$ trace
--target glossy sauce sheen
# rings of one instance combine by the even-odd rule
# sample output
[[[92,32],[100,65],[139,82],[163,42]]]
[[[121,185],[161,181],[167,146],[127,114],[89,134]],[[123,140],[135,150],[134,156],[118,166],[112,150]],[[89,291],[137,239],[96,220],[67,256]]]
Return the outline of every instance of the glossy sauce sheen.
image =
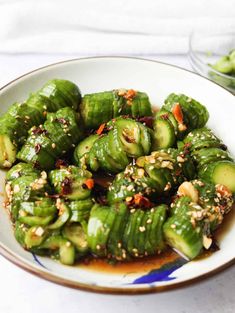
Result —
[[[166,251],[158,255],[151,257],[147,257],[126,262],[118,262],[114,264],[110,263],[104,259],[91,258],[87,262],[78,264],[79,268],[99,272],[103,272],[115,274],[134,273],[143,273],[151,271],[151,270],[160,268],[164,265],[175,261],[181,258],[176,252],[168,248]],[[226,215],[222,224],[216,232],[214,237],[218,244],[220,243],[227,231],[231,229],[235,223],[235,207],[234,205],[230,213]],[[201,255],[196,258],[191,262],[196,262],[211,256],[211,255],[217,251],[210,251],[204,250]]]
[[[180,258],[178,254],[172,250],[169,249],[159,255],[151,257],[146,257],[126,262],[118,262],[114,264],[109,263],[106,259],[91,258],[86,264],[82,263],[78,265],[80,269],[81,268],[98,272],[103,272],[115,274],[130,273],[142,273],[150,271],[150,270],[159,268],[165,264],[172,262]]]

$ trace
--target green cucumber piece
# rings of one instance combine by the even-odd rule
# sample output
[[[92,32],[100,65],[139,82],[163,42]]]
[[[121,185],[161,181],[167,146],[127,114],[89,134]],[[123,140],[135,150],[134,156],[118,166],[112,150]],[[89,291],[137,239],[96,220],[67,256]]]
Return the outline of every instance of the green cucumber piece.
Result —
[[[126,252],[123,246],[123,235],[129,216],[129,210],[125,204],[121,202],[117,203],[116,203],[109,208],[114,211],[115,217],[114,223],[111,231],[109,237],[107,245],[108,253],[109,257],[119,260],[125,259],[126,257]]]
[[[117,128],[119,137],[123,147],[123,149],[129,157],[138,157],[143,155],[144,153],[143,148],[141,144],[141,133],[140,128],[139,123],[138,123],[133,120],[129,119],[124,119],[120,118],[115,121],[115,125]]]
[[[235,193],[235,163],[230,161],[218,161],[214,163],[211,163],[207,165],[200,169],[199,173],[199,177],[204,180],[212,183],[216,185],[217,184],[221,184],[225,186],[233,193]]]
[[[198,150],[197,150],[192,153],[192,157],[196,164],[197,164],[197,168],[199,169],[204,166],[208,165],[209,163],[213,163],[217,161],[223,160],[227,160],[232,161],[232,159],[229,155],[228,152],[218,148],[206,148]]]
[[[20,208],[28,214],[36,216],[41,217],[53,216],[57,211],[57,209],[53,200],[49,198],[40,198],[42,199],[38,199],[33,202],[23,202],[20,204]]]
[[[16,159],[16,155],[17,151],[16,145],[15,145],[7,134],[2,134],[2,132],[0,132],[0,167],[3,168],[9,168],[12,166]]]
[[[44,241],[38,248],[41,249],[48,249],[53,251],[54,250],[59,250],[59,258],[61,263],[67,265],[73,265],[75,261],[75,248],[73,244],[67,239],[57,235],[58,236],[51,236]]]
[[[91,149],[96,140],[100,137],[99,136],[98,134],[93,134],[95,135],[90,135],[90,136],[86,138],[78,144],[74,151],[74,160],[76,165],[79,165],[80,163],[80,159],[85,155],[90,152]]]
[[[85,199],[89,197],[91,193],[91,189],[86,186],[86,182],[88,178],[91,178],[92,174],[88,171],[79,168],[74,166],[68,166],[70,167],[53,170],[49,173],[49,178],[51,182],[54,187],[55,191],[63,197],[72,200],[81,200]]]
[[[32,164],[29,164],[21,162],[14,166],[7,172],[6,176],[6,180],[7,182],[12,181],[22,176],[34,176],[39,177],[40,175],[40,171],[34,168]]]
[[[81,225],[77,223],[71,223],[73,224],[65,225],[65,227],[63,229],[62,233],[64,237],[68,239],[69,241],[73,243],[76,249],[79,253],[79,255],[86,255],[89,249],[88,247],[87,236],[83,229]]]
[[[166,220],[166,215],[167,209],[168,209],[166,205],[163,204],[153,208],[153,214],[151,226],[151,230],[149,234],[149,240],[155,254],[158,253],[164,249],[165,247],[164,239],[163,234],[163,226]]]
[[[194,227],[191,222],[189,218],[183,215],[174,215],[169,218],[163,226],[164,234],[165,239],[168,245],[189,259],[193,259],[201,253],[203,247],[203,243],[202,230],[200,226]]]
[[[53,215],[44,217],[34,216],[23,216],[19,215],[18,220],[20,222],[30,226],[45,226],[49,224],[52,220],[54,216]]]
[[[91,209],[94,204],[94,202],[89,198],[84,200],[71,201],[69,204],[69,205],[71,212],[71,216],[70,221],[73,222],[81,222],[88,219],[89,218]]]
[[[68,221],[71,215],[71,212],[69,206],[62,201],[61,199],[57,199],[57,201],[56,205],[58,210],[59,210],[59,214],[58,217],[54,223],[49,225],[48,228],[48,229],[52,230],[60,228]]]
[[[162,116],[159,117],[158,116],[154,122],[154,133],[153,137],[152,150],[158,150],[160,149],[172,147],[175,143],[176,138],[175,135],[175,130],[173,125],[169,119],[162,118],[164,117]]]
[[[118,130],[115,126],[114,129],[108,133],[108,145],[109,153],[113,158],[117,162],[123,167],[123,169],[129,164],[129,160],[125,151],[124,150],[118,134]]]
[[[88,223],[87,233],[88,239],[88,244],[90,248],[92,253],[100,257],[104,257],[107,256],[108,251],[107,250],[107,246],[110,232],[114,223],[115,215],[112,210],[111,211],[109,207],[103,206],[96,204],[92,208],[90,217]]]
[[[24,242],[25,240],[25,245],[27,249],[32,249],[30,248],[36,247],[42,244],[42,243],[45,239],[47,235],[47,233],[43,227],[39,226],[31,226],[26,232]]]

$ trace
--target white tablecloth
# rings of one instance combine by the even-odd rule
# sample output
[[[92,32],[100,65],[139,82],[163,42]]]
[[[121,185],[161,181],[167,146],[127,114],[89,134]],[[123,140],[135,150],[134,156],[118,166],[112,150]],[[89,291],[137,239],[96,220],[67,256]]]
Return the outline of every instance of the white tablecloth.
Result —
[[[115,313],[119,312],[138,313],[142,312],[175,313],[235,313],[235,267],[230,268],[223,272],[211,278],[186,288],[157,294],[137,296],[114,296],[91,293],[75,290],[51,283],[34,276],[26,272],[12,264],[0,256],[0,313],[60,313],[64,312],[73,313],[92,313],[90,312],[103,313],[110,312]],[[65,59],[77,57],[76,55],[27,55],[0,55],[0,86],[22,74],[38,67]],[[166,56],[160,55],[154,59],[179,65],[186,68],[190,68],[189,64],[185,56]]]

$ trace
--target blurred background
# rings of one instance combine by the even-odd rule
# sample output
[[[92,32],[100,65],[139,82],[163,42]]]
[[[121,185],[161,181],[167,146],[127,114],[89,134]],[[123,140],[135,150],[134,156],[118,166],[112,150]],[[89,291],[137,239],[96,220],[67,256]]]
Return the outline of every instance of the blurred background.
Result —
[[[67,0],[0,0],[0,87],[18,76],[36,68],[55,62],[73,58],[110,55],[134,56],[157,60],[177,65],[193,70],[188,60],[189,38],[192,31],[204,33],[208,32],[235,33],[235,0],[199,0],[195,1],[185,0],[176,0],[172,1],[162,0]],[[127,296],[109,296],[86,293],[62,287],[40,279],[25,272],[7,261],[0,256],[0,312],[4,313],[21,312],[27,313],[56,312],[91,312],[95,309],[97,313],[110,312],[152,312],[169,313],[173,312],[180,313],[235,313],[234,290],[234,267],[210,279],[184,289],[160,294],[133,297]]]
[[[193,31],[211,32],[209,31],[232,32],[235,28],[235,0],[224,1],[220,0],[195,1],[181,0],[168,1],[164,0],[121,0],[117,1],[109,0],[84,0],[0,0],[0,68],[2,75],[0,82],[1,85],[17,75],[36,67],[65,59],[77,57],[104,55],[114,55],[137,56],[156,59],[180,65],[184,67],[189,67],[186,57],[188,49],[189,34]]]

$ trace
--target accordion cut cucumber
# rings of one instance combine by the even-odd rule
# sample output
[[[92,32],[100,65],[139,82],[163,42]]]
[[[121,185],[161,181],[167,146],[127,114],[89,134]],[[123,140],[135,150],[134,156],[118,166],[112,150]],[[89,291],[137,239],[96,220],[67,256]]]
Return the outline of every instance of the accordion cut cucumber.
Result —
[[[218,148],[203,148],[199,150],[195,150],[192,154],[192,157],[196,164],[197,164],[197,168],[199,169],[204,166],[208,165],[209,163],[213,163],[217,161],[223,160],[227,160],[232,161],[232,159],[229,154],[228,152]]]
[[[199,128],[192,131],[184,138],[184,143],[188,146],[191,151],[194,151],[199,150],[205,148],[210,148],[214,147],[217,148],[221,148],[222,144],[221,140],[215,136],[213,132],[209,129],[205,127],[201,128]]]
[[[10,213],[16,239],[23,248],[39,255],[50,256],[66,265],[72,265],[81,259],[106,258],[111,262],[123,261],[157,255],[169,247],[190,260],[198,256],[204,249],[211,249],[215,232],[233,206],[235,190],[235,164],[225,145],[206,125],[209,115],[207,109],[197,101],[183,94],[170,94],[159,111],[153,113],[149,99],[146,93],[129,89],[118,89],[86,95],[82,98],[79,88],[72,82],[61,79],[52,79],[22,103],[14,103],[0,119],[0,167],[10,167],[17,162],[6,174],[5,187],[7,197],[4,203]]]
[[[94,204],[94,203],[91,198],[89,198],[82,200],[78,200],[69,202],[69,206],[71,211],[71,216],[70,221],[73,222],[80,222],[87,221],[90,215],[90,213],[91,209]]]
[[[92,253],[100,257],[106,257],[120,260],[124,260],[132,257],[142,257],[145,255],[153,255],[158,253],[164,249],[165,245],[163,239],[163,225],[166,219],[167,205],[161,205],[152,209],[147,211],[138,209],[133,212],[128,212],[128,209],[124,203],[117,203],[109,207],[99,205],[95,205],[92,209],[90,218],[88,222],[88,245],[91,249]]]
[[[144,196],[152,198],[156,197],[156,195],[165,195],[176,186],[186,179],[193,179],[195,175],[195,168],[189,155],[184,155],[182,152],[175,149],[166,149],[153,152],[148,156],[142,156],[136,160],[136,165],[128,165],[124,172],[118,174],[109,188],[108,195],[107,195],[109,203],[124,200],[128,197],[131,197],[139,193]]]
[[[47,112],[54,112],[61,108],[65,107],[65,106],[77,109],[81,99],[80,91],[74,83],[64,80],[50,80],[40,91],[30,96],[24,103],[14,103],[1,118],[0,123],[0,167],[5,168],[10,168],[16,159],[16,155],[20,147],[24,144],[28,134],[28,130],[33,126],[37,126],[41,124],[45,121]]]
[[[209,114],[205,106],[199,103],[198,101],[183,94],[178,95],[174,93],[172,93],[166,98],[165,103],[163,107],[164,109],[170,111],[171,113],[173,109],[175,105],[175,104],[179,104],[181,108],[183,115],[183,123],[186,125],[188,133],[191,130],[196,128],[200,128],[204,126],[208,120],[209,116]]]
[[[52,169],[55,165],[56,159],[62,156],[80,140],[82,139],[83,133],[79,125],[79,116],[72,108],[66,107],[59,110],[54,114],[48,114],[48,120],[42,126],[38,127],[34,127],[30,130],[29,135],[26,142],[22,148],[17,155],[18,159],[26,162],[31,163],[40,168],[47,169]]]
[[[129,115],[133,117],[150,116],[152,115],[151,106],[147,94],[142,92],[131,90],[121,89],[117,89],[119,90],[108,91],[97,93],[92,94],[88,94],[83,97],[80,109],[86,128],[95,129],[99,127],[103,123],[107,122],[113,118],[123,115]]]
[[[81,167],[85,166],[89,167],[93,171],[100,169],[110,173],[118,173],[126,167],[130,161],[130,158],[135,158],[149,153],[151,146],[151,137],[149,129],[147,127],[140,123],[128,118],[118,118],[111,122],[110,121],[111,129],[107,134],[103,134],[97,138],[97,135],[92,135],[85,139],[84,141],[80,142],[75,151],[76,156],[74,156],[75,163]],[[84,147],[86,147],[87,152],[84,151]]]
[[[51,183],[54,187],[55,191],[63,197],[72,200],[81,200],[89,198],[93,187],[88,187],[90,186],[86,184],[89,179],[93,185],[93,180],[91,179],[92,175],[90,172],[73,166],[70,166],[66,168],[56,169],[51,171],[49,176]]]

